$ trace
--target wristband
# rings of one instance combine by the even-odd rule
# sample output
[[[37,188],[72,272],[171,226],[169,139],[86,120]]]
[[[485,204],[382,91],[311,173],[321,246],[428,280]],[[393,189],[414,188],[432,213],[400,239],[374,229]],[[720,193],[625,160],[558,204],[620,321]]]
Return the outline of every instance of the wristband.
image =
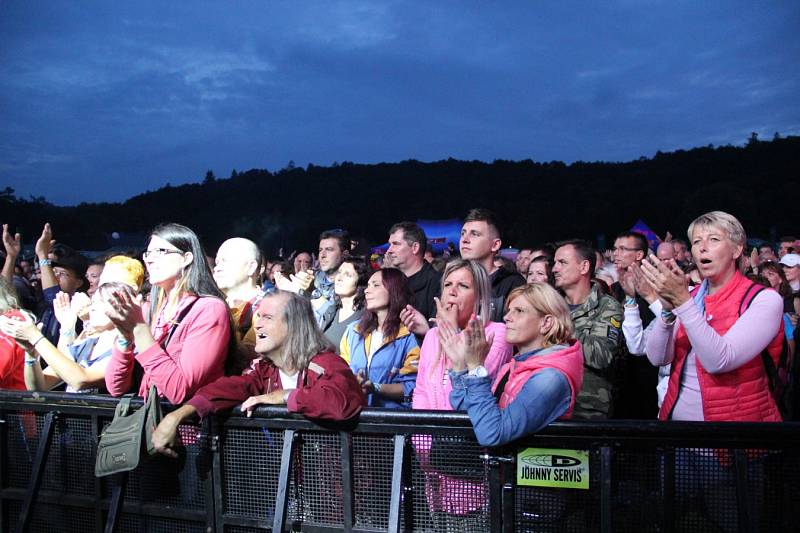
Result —
[[[380,394],[381,388],[381,384],[376,382],[377,383],[373,383],[374,394],[375,393]]]
[[[32,347],[35,347],[41,340],[45,339],[45,336],[43,335],[42,334],[38,340],[32,344]]]
[[[128,349],[132,344],[133,343],[129,341],[123,336],[118,336],[116,340],[116,344],[118,348],[122,351],[127,351]]]
[[[662,310],[661,315],[663,322],[668,325],[672,325],[675,321],[676,318],[672,311],[668,310]]]
[[[29,367],[33,366],[39,362],[39,360],[35,358],[33,359],[27,359],[26,357],[25,362],[25,366]]]
[[[627,297],[624,304],[627,307],[638,307],[635,297]]]
[[[59,331],[60,336],[69,337],[77,335],[75,329],[71,329],[69,330],[59,330]]]
[[[39,259],[38,262],[39,267],[46,266],[50,266],[52,265],[52,261],[50,259],[46,258],[42,259]]]

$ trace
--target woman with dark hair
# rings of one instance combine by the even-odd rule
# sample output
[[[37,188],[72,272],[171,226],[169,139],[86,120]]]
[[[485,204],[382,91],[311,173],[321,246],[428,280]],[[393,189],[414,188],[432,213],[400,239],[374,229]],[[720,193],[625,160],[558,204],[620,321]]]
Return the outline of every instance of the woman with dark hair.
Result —
[[[342,262],[334,279],[334,301],[335,305],[329,308],[322,317],[320,326],[325,335],[338,350],[343,336],[348,326],[360,320],[363,314],[365,299],[364,293],[370,276],[372,272],[370,266],[362,257],[348,256]]]
[[[143,257],[152,287],[148,305],[143,306],[131,291],[115,291],[105,311],[120,332],[106,374],[106,385],[110,395],[119,396],[135,388],[144,397],[151,384],[155,384],[160,394],[174,404],[182,403],[193,395],[197,389],[223,375],[233,330],[230,312],[224,298],[214,281],[199,240],[192,230],[179,224],[169,223],[155,227]],[[137,383],[139,373],[142,379]]]
[[[526,283],[532,283],[537,282],[546,283],[554,287],[555,282],[551,266],[552,261],[546,256],[540,255],[532,260],[526,274]]]
[[[400,312],[408,305],[413,303],[413,294],[403,273],[396,268],[386,268],[376,272],[370,277],[365,293],[366,308],[359,322],[350,325],[345,332],[340,345],[340,354],[346,360],[357,377],[368,400],[368,404],[373,407],[410,408],[412,394],[415,387],[419,354],[419,347],[415,337],[400,320]]]

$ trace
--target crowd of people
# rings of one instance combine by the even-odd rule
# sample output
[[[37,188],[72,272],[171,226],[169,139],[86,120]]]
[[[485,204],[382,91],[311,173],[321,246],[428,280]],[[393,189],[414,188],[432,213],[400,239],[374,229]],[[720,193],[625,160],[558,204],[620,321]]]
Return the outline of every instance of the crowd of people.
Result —
[[[35,258],[23,257],[21,238],[3,225],[4,258],[0,290],[0,384],[3,388],[142,395],[154,384],[162,397],[180,407],[164,418],[153,439],[162,453],[174,456],[178,425],[189,416],[203,416],[239,405],[249,415],[258,404],[278,404],[316,420],[353,420],[363,407],[467,411],[480,445],[500,445],[537,431],[557,419],[651,418],[704,421],[779,421],[791,418],[797,400],[792,390],[800,288],[800,241],[791,236],[747,250],[745,230],[734,216],[717,210],[698,217],[687,230],[687,241],[671,237],[652,249],[645,235],[632,231],[619,234],[610,250],[596,250],[589,241],[576,238],[553,244],[521,245],[514,262],[502,255],[502,229],[496,215],[485,209],[473,209],[465,216],[458,248],[436,258],[421,227],[412,221],[395,224],[387,231],[388,249],[382,257],[358,257],[345,230],[322,231],[317,249],[267,261],[258,246],[247,238],[231,237],[210,257],[191,228],[169,222],[154,228],[142,253],[113,254],[91,260],[56,240],[48,223],[34,245]],[[414,442],[423,457],[431,443]]]

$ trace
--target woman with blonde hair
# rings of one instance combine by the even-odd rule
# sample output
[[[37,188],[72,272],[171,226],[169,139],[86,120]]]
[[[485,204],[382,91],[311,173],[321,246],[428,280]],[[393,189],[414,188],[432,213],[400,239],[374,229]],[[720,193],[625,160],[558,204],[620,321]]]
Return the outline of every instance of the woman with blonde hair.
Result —
[[[476,318],[470,320],[467,329],[459,333],[450,324],[442,323],[439,328],[439,341],[452,366],[450,377],[453,384],[450,400],[454,409],[468,411],[478,442],[484,446],[498,446],[535,432],[557,419],[570,417],[583,381],[583,356],[580,343],[573,337],[573,327],[566,301],[554,289],[545,283],[533,283],[514,289],[509,295],[504,319],[506,324],[506,341],[516,347],[519,353],[499,371],[493,385],[484,366],[489,347],[481,321]]]
[[[449,262],[443,274],[441,284],[441,297],[435,299],[437,310],[437,325],[447,321],[450,325],[460,330],[465,329],[471,317],[479,317],[485,325],[485,333],[491,344],[485,363],[488,374],[492,380],[502,366],[511,358],[512,348],[505,340],[506,329],[502,322],[490,322],[491,306],[491,287],[488,274],[481,264],[473,260],[456,259]],[[452,388],[448,375],[449,364],[441,349],[438,338],[438,328],[434,327],[426,333],[421,347],[416,387],[413,398],[413,409],[452,410],[449,399]]]
[[[641,264],[642,272],[665,306],[647,341],[647,355],[652,364],[658,366],[672,364],[666,395],[659,414],[660,420],[729,421],[782,421],[781,415],[770,390],[766,364],[777,365],[782,348],[783,300],[776,291],[756,284],[741,274],[739,266],[742,261],[746,237],[744,229],[736,218],[725,212],[713,211],[699,217],[687,228],[693,257],[703,278],[702,284],[690,292],[685,277],[673,260],[661,261],[652,256]],[[766,349],[769,357],[760,357]]]

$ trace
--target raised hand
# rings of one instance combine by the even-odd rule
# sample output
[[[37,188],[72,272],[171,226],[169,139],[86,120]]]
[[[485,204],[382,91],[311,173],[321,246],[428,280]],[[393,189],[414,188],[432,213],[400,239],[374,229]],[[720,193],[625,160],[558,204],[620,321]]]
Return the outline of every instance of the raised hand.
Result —
[[[404,325],[408,328],[410,332],[416,335],[423,336],[431,329],[423,314],[410,305],[407,305],[400,313],[400,318]]]
[[[59,323],[62,330],[72,330],[74,331],[77,320],[77,312],[74,310],[69,293],[59,292],[54,299],[53,304],[54,313]]]
[[[41,235],[35,244],[35,253],[39,259],[47,258],[51,248],[55,243],[52,232],[51,227],[49,223],[45,223]]]
[[[137,325],[145,323],[141,305],[140,297],[134,296],[132,290],[127,287],[123,289],[114,289],[108,294],[102,294],[105,305],[105,310],[106,314],[113,323],[122,336],[129,340],[132,339],[134,330]]]
[[[3,229],[2,234],[3,244],[7,255],[11,257],[17,257],[20,255],[22,246],[21,243],[21,236],[18,232],[12,236],[8,230],[8,224],[2,224]]]

